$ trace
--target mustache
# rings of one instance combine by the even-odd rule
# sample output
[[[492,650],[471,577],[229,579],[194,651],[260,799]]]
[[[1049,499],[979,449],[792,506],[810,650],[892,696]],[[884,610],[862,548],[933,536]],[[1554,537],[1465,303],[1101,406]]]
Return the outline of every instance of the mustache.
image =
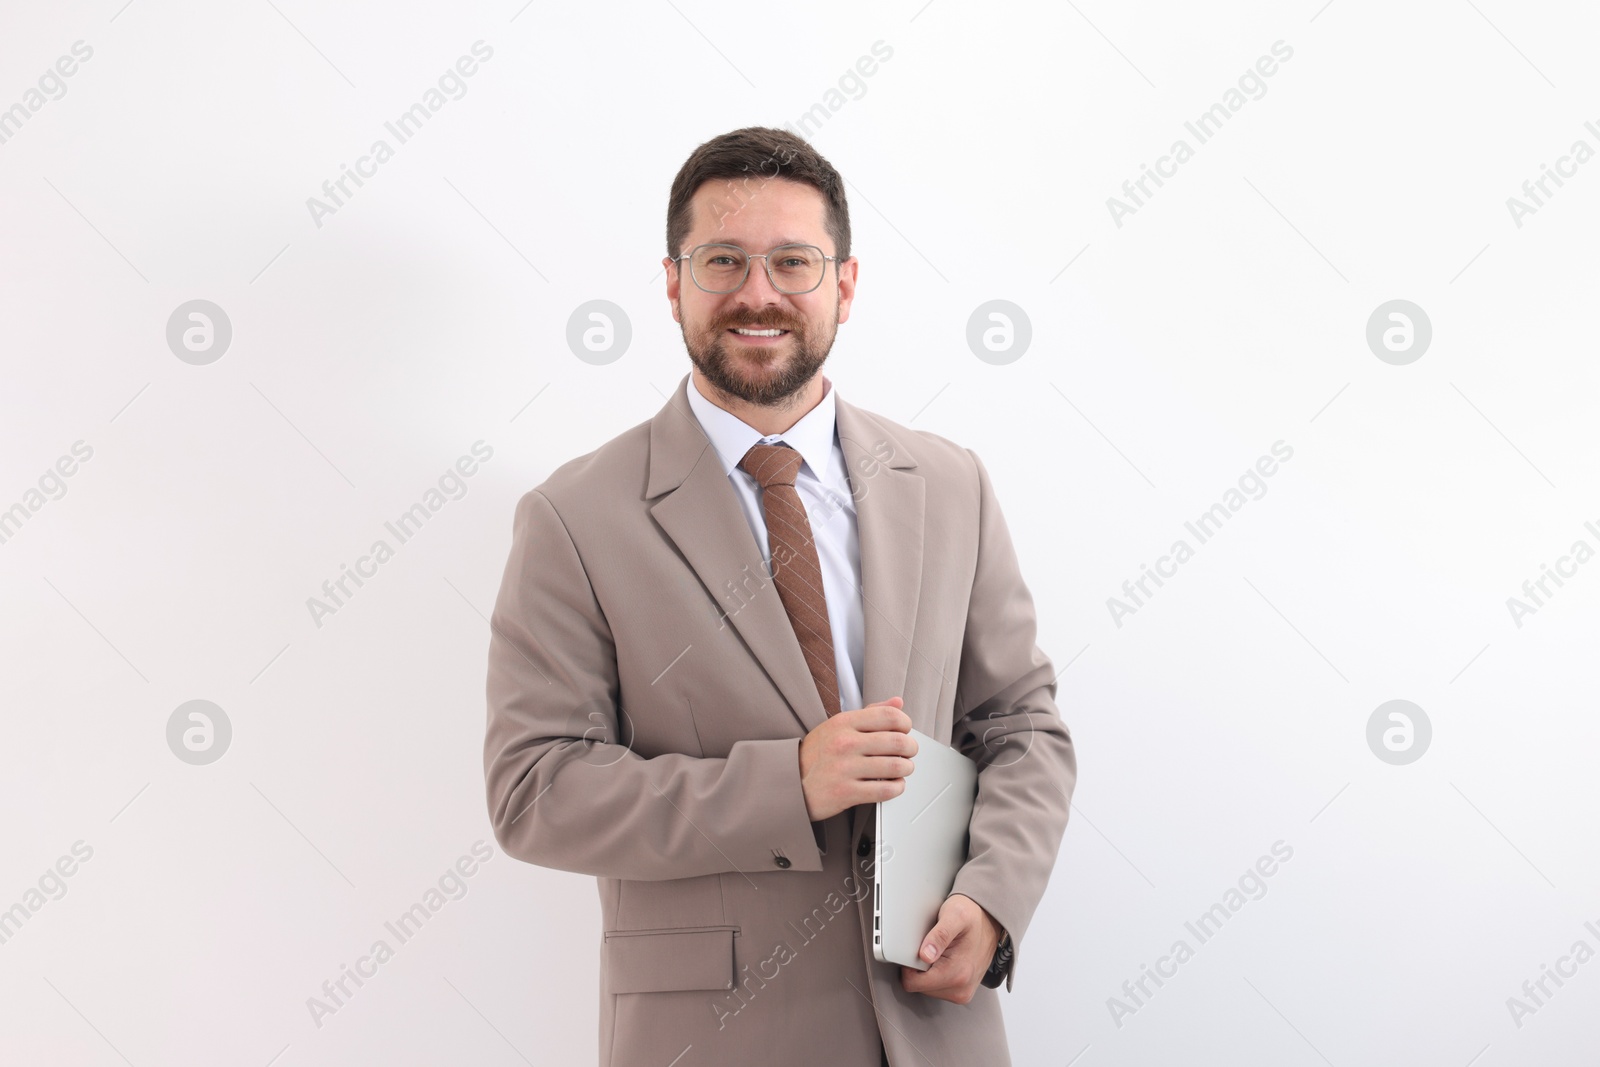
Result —
[[[713,324],[718,332],[737,326],[783,329],[793,333],[801,333],[804,324],[773,307],[758,311],[731,313],[721,317]]]

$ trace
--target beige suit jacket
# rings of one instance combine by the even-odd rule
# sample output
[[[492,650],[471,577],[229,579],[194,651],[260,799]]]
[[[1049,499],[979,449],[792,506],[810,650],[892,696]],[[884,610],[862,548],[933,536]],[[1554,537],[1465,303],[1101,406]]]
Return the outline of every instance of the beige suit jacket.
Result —
[[[687,403],[688,374],[659,414],[556,470],[517,504],[511,550],[491,622],[485,764],[489,817],[506,854],[541,866],[596,876],[601,907],[599,1064],[603,1067],[879,1067],[879,1037],[893,1067],[1009,1065],[998,990],[981,986],[965,1006],[902,990],[899,966],[876,962],[872,953],[871,804],[811,823],[799,781],[798,744],[826,716],[799,645],[725,471]],[[981,765],[968,857],[953,885],[1001,922],[1017,946],[1005,987],[1012,988],[1029,922],[1045,890],[1068,818],[1077,769],[1072,741],[1054,703],[1055,669],[1036,644],[1036,615],[987,472],[974,453],[930,432],[912,430],[836,398],[836,426],[857,505],[865,628],[864,701],[900,696],[916,728],[965,752]]]

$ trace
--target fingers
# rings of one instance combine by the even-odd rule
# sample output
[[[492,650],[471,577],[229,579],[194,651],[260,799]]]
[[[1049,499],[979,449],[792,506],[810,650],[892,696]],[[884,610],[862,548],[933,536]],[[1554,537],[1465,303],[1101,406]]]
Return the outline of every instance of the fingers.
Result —
[[[970,965],[948,954],[942,956],[925,971],[905,966],[900,967],[902,989],[909,993],[919,993],[932,998],[959,1004],[971,1003],[982,975],[974,971]]]
[[[907,733],[896,730],[888,729],[873,731],[859,731],[857,739],[857,751],[861,756],[874,757],[893,756],[909,758],[916,755],[919,747],[917,741]]]
[[[864,782],[861,785],[873,787],[872,791],[875,795],[871,796],[866,802],[880,802],[890,800],[904,792],[906,785],[904,778],[896,777]]]
[[[917,749],[916,741],[908,735],[894,731],[858,732],[851,740],[848,751],[841,760],[842,768],[847,775],[857,780],[900,779],[912,774],[915,768],[914,759]]]
[[[857,757],[853,762],[857,778],[866,779],[903,778],[913,773],[915,769],[914,760],[908,756],[899,754],[864,754]]]
[[[896,696],[884,701],[872,703],[861,709],[846,713],[854,717],[851,724],[856,729],[864,732],[887,731],[907,732],[914,726],[911,717],[903,711],[903,697]]]
[[[861,779],[900,779],[914,771],[913,759],[918,749],[917,741],[909,735],[911,718],[898,706],[904,701],[898,696],[859,710],[848,726],[854,733],[846,744],[851,751],[849,759],[854,776]]]
[[[926,962],[928,949],[935,949],[936,956],[926,972],[902,966],[902,987],[908,992],[920,992],[935,998],[965,1005],[972,1000],[988,965],[988,959],[981,955],[987,950],[992,956],[992,946],[980,933],[982,924],[989,922],[988,915],[976,902],[962,894],[950,894],[942,904],[935,925],[924,938],[919,955]]]
[[[808,812],[831,812],[848,807],[892,799],[906,791],[905,778],[913,772],[918,742],[908,734],[913,722],[903,709],[904,698],[898,696],[839,713],[814,729],[802,742],[799,753],[802,784],[808,798]],[[811,796],[830,798],[811,807]]]

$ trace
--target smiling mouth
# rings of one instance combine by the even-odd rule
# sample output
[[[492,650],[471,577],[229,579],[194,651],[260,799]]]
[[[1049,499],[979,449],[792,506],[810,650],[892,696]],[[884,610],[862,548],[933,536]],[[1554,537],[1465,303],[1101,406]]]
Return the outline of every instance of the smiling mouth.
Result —
[[[790,331],[777,328],[757,328],[733,327],[729,331],[742,337],[753,337],[774,338],[787,335]]]

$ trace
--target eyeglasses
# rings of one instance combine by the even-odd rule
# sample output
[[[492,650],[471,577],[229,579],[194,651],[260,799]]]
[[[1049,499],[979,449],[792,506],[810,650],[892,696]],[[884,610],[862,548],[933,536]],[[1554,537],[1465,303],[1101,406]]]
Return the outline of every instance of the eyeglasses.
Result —
[[[678,263],[688,259],[692,278],[697,286],[708,293],[725,294],[738,290],[747,279],[751,258],[762,258],[770,281],[777,291],[790,295],[804,294],[815,290],[824,279],[828,261],[838,262],[836,257],[826,255],[817,246],[806,244],[789,244],[776,246],[764,254],[748,253],[735,244],[710,243],[697,246],[671,261]]]

